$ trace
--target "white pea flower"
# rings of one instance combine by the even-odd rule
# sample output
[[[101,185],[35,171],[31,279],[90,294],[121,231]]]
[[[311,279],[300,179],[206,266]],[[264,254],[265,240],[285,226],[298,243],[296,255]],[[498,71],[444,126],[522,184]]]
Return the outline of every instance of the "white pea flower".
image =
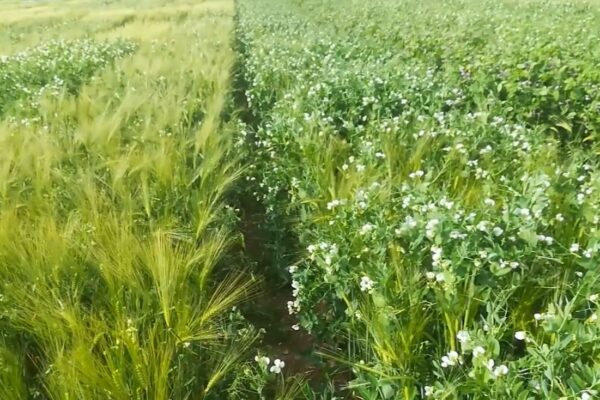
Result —
[[[369,223],[368,223],[366,224],[365,224],[361,227],[360,232],[361,235],[365,235],[372,231],[374,227],[375,226]]]
[[[559,213],[555,216],[556,221],[561,222],[565,221],[564,220],[564,218],[563,214]]]
[[[424,174],[425,173],[421,170],[417,170],[417,171],[410,173],[409,176],[412,179],[414,179],[418,177],[422,177]]]
[[[428,271],[425,275],[428,280],[434,280],[436,278],[436,274],[434,272]]]
[[[374,281],[372,280],[367,276],[363,276],[361,279],[360,284],[360,290],[364,292],[366,291],[370,293],[373,289],[374,285]]]
[[[530,217],[530,210],[526,208],[517,208],[515,211],[515,213],[523,218],[529,219]]]
[[[498,236],[497,237],[502,235],[504,231],[503,230],[503,229],[497,226],[493,228],[493,232],[494,236]]]
[[[484,204],[487,206],[491,207],[495,206],[496,202],[492,199],[491,198],[487,198],[484,200]]]
[[[590,400],[594,397],[587,391],[583,391],[580,397],[581,400]]]
[[[540,313],[535,313],[534,315],[534,319],[537,321],[539,321],[543,319],[544,319],[544,315]]]
[[[442,357],[441,361],[441,365],[444,369],[450,366],[456,366],[459,361],[459,356],[457,352],[455,351],[451,351],[447,353],[447,355]]]
[[[270,360],[269,357],[263,356],[258,356],[258,355],[254,357],[255,361],[261,365],[265,366],[265,367],[269,365],[270,364]]]
[[[488,153],[492,151],[492,147],[489,145],[487,145],[487,146],[480,150],[480,154],[483,155]]]
[[[588,249],[584,251],[583,254],[585,258],[591,258],[593,254],[591,249]]]
[[[543,242],[548,245],[552,245],[554,241],[554,240],[552,237],[543,235],[537,235],[537,239],[542,242]]]
[[[291,316],[299,311],[300,311],[300,304],[299,300],[294,300],[296,301],[288,301],[287,304],[288,311]]]
[[[591,294],[593,295],[589,295],[588,300],[592,302],[597,302],[599,298],[599,295],[597,294]]]
[[[302,287],[301,286],[299,282],[295,280],[293,280],[291,284],[292,289],[293,287],[292,295],[295,297],[297,297]]]
[[[430,397],[434,395],[434,388],[431,386],[425,386],[424,389],[424,393],[426,397]]]
[[[431,239],[432,238],[434,237],[435,233],[435,229],[440,222],[439,220],[434,218],[434,219],[429,220],[425,227],[426,229],[426,236]]]
[[[574,243],[570,246],[569,250],[570,252],[577,253],[579,251],[580,247],[578,243]]]
[[[409,216],[406,216],[404,224],[405,224],[407,228],[411,229],[416,227],[417,226],[417,222],[413,217]]]
[[[484,232],[488,231],[487,230],[487,225],[490,223],[487,221],[482,221],[478,223],[476,227],[479,231]]]
[[[274,361],[274,365],[270,367],[270,372],[277,374],[281,373],[281,371],[285,366],[285,362],[279,359],[275,359]]]
[[[476,346],[473,350],[473,352],[472,353],[474,358],[477,358],[484,355],[485,353],[485,349],[481,346]]]
[[[495,363],[493,359],[488,359],[485,364],[487,368],[490,372],[492,372],[494,367]]]
[[[361,164],[357,164],[356,167],[357,172],[361,172],[365,171],[365,165]]]
[[[438,283],[442,283],[445,282],[445,277],[443,273],[437,273],[435,276],[435,278]]]
[[[298,324],[295,324],[291,326],[292,330],[297,331],[299,331],[300,327]]]
[[[297,271],[298,267],[296,266],[290,266],[289,265],[288,270],[290,274],[294,274]]]
[[[342,203],[340,200],[336,199],[333,200],[327,203],[327,206],[326,206],[328,210],[332,210],[336,207],[342,204]]]
[[[453,239],[463,239],[467,236],[466,235],[461,233],[462,232],[456,231],[451,231],[450,234],[450,238]]]
[[[521,341],[525,340],[527,336],[525,331],[517,331],[515,334],[515,339]]]
[[[454,206],[454,202],[450,201],[445,198],[444,198],[438,202],[443,207],[448,208],[446,209],[451,210],[453,207]]]
[[[507,375],[509,371],[508,367],[506,365],[502,364],[494,369],[493,374],[495,377],[499,377]]]
[[[470,335],[468,331],[462,330],[460,332],[459,330],[456,336],[457,338],[461,343],[461,344],[465,344],[469,342],[470,340]]]
[[[432,264],[434,267],[439,265],[442,259],[442,255],[443,249],[435,245],[431,247],[432,257]]]

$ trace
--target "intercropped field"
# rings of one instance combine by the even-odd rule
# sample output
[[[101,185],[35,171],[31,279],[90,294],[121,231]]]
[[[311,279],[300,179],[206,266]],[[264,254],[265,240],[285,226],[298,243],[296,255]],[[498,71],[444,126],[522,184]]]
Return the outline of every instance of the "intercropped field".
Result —
[[[600,397],[600,172],[600,5],[593,1],[539,0],[402,0],[212,0],[0,1],[0,399],[265,399],[519,399],[589,400]]]

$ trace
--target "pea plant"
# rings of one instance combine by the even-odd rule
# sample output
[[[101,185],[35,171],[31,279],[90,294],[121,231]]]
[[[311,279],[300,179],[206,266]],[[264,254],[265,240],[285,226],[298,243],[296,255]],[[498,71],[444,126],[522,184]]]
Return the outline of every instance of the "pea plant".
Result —
[[[597,31],[599,10],[585,4],[554,1],[497,2],[453,1],[447,2],[269,1],[238,2],[238,34],[246,102],[254,118],[240,130],[238,146],[250,163],[247,178],[256,199],[263,204],[273,236],[282,236],[282,224],[290,222],[292,234],[279,251],[288,252],[293,261],[272,266],[274,276],[284,275],[290,284],[289,313],[297,316],[301,328],[317,336],[325,346],[349,349],[343,353],[324,351],[324,355],[352,368],[354,377],[346,387],[363,399],[455,398],[592,399],[600,389],[598,301],[599,297],[599,175],[597,159],[600,106]]]

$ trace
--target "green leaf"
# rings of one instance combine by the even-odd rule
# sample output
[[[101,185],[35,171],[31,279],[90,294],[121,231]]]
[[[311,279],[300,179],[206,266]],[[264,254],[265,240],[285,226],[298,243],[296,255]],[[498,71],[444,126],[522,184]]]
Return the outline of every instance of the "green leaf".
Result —
[[[381,391],[384,398],[385,399],[390,399],[394,396],[395,392],[395,390],[391,385],[387,384],[386,384],[381,387]]]
[[[518,235],[522,240],[526,241],[529,245],[533,247],[537,246],[538,240],[536,232],[533,230],[528,228],[524,228],[519,231]]]

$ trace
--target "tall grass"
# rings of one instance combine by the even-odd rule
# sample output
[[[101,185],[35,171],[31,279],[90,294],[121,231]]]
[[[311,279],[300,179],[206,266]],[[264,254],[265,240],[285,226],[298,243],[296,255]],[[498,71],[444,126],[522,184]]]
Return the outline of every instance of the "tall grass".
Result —
[[[122,13],[111,15],[87,2],[87,16],[99,27],[95,40],[131,39],[137,46],[136,52],[107,66],[75,92],[58,89],[58,93],[41,95],[38,107],[17,110],[0,122],[0,396],[4,399],[150,399],[221,398],[220,385],[227,381],[256,336],[252,331],[237,331],[229,318],[232,307],[255,294],[256,283],[243,275],[243,267],[220,263],[236,238],[231,222],[235,217],[225,208],[224,196],[240,174],[239,163],[229,149],[231,129],[220,122],[226,101],[233,56],[231,49],[232,3],[225,1],[198,4],[149,1],[133,10],[136,19],[117,24]],[[76,38],[86,27],[79,21],[59,34]],[[53,13],[68,21],[69,5],[51,5]],[[15,21],[13,27],[17,33],[24,28]],[[37,21],[28,20],[33,30]]]

